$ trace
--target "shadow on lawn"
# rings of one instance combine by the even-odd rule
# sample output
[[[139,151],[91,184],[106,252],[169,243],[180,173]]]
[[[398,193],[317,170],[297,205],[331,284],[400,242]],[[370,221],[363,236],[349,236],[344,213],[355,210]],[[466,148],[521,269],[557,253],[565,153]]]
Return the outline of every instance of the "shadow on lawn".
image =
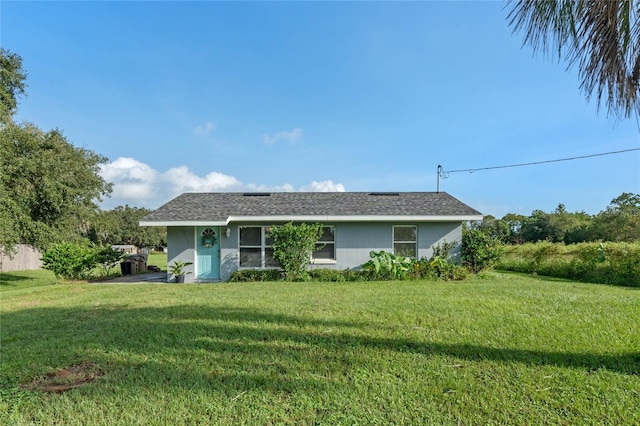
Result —
[[[4,273],[0,272],[0,286],[15,286],[14,282],[33,279],[33,277],[27,276],[16,275],[8,273]]]
[[[490,347],[470,344],[448,344],[404,338],[383,338],[366,335],[374,329],[368,324],[323,320],[242,309],[215,309],[209,306],[186,306],[132,309],[125,307],[86,309],[32,308],[3,314],[2,348],[4,366],[40,366],[44,369],[56,368],[82,361],[96,361],[108,376],[110,370],[134,386],[172,386],[221,390],[231,396],[249,389],[268,389],[279,393],[344,384],[344,378],[363,366],[371,366],[367,349],[420,354],[426,356],[448,356],[470,361],[485,360],[541,366],[547,365],[580,369],[591,371],[601,369],[629,375],[640,375],[640,352],[616,355],[528,350]]]

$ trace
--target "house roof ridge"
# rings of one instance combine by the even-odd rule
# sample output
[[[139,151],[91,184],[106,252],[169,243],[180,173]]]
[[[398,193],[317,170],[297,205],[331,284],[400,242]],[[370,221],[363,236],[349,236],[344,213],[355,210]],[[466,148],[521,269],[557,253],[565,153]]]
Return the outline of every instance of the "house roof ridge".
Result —
[[[269,196],[245,196],[246,192],[194,192],[184,193],[165,204],[141,220],[146,223],[226,223],[231,218],[319,218],[323,220],[357,218],[368,221],[397,219],[436,220],[473,220],[469,217],[481,217],[481,213],[458,200],[446,192],[426,192],[410,191],[373,193],[369,191],[347,192],[281,192],[269,192]],[[381,194],[398,194],[398,196],[378,196]]]

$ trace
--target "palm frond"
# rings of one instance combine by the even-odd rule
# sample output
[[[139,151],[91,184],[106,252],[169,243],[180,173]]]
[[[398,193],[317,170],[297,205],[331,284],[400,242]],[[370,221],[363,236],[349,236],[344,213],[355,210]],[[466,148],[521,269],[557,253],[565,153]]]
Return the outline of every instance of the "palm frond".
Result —
[[[577,65],[582,81],[580,87],[589,99],[596,93],[598,107],[604,102],[607,106],[609,112],[628,117],[634,114],[640,118],[640,3],[636,0],[512,0],[507,3],[510,10],[507,18],[514,31],[524,33],[524,44],[548,54],[552,46],[560,59],[564,58],[570,68]]]

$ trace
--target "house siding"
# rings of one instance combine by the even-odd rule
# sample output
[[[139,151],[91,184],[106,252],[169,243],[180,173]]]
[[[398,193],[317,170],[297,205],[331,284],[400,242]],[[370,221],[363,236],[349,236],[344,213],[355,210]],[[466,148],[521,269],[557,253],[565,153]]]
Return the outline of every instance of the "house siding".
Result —
[[[433,246],[446,242],[450,243],[455,241],[457,244],[451,254],[455,261],[459,262],[460,258],[460,245],[462,238],[462,224],[459,222],[435,222],[437,223],[420,224],[418,230],[418,258],[424,257],[428,259],[432,257],[433,253]]]
[[[383,250],[389,252],[393,252],[393,226],[397,223],[385,222],[378,223],[322,223],[326,226],[335,226],[335,242],[336,262],[311,264],[311,268],[327,268],[340,270],[358,268],[368,261],[370,252]],[[462,224],[458,222],[430,222],[428,223],[415,223],[418,227],[418,257],[431,258],[433,250],[432,246],[445,242],[460,242],[462,234]],[[239,236],[238,231],[239,226],[268,226],[274,224],[238,223],[229,226],[230,236],[226,236],[226,227],[222,227],[220,231],[220,273],[222,281],[227,281],[233,272],[238,269],[239,258],[238,251]],[[194,227],[168,227],[168,245],[169,249],[168,258],[170,265],[176,260],[193,262],[195,257],[195,234]],[[185,282],[194,282],[194,274],[185,276]],[[459,244],[452,254],[459,260]],[[167,278],[173,280],[172,275]]]
[[[176,261],[191,262],[195,262],[195,234],[194,227],[188,227],[168,227],[167,230],[168,252],[168,266],[172,265]],[[194,269],[192,265],[184,268],[192,273],[185,276],[185,282],[194,282]],[[167,271],[167,281],[171,282],[175,281],[175,277]]]

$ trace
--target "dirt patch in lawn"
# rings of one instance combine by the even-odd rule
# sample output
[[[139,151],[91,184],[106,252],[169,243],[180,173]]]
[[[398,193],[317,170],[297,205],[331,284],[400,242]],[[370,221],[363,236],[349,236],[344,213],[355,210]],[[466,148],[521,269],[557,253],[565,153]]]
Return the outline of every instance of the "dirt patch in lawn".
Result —
[[[32,391],[49,392],[60,393],[89,384],[104,374],[95,362],[89,362],[66,367],[49,373],[44,376],[37,378],[30,382],[21,386],[25,389]]]

